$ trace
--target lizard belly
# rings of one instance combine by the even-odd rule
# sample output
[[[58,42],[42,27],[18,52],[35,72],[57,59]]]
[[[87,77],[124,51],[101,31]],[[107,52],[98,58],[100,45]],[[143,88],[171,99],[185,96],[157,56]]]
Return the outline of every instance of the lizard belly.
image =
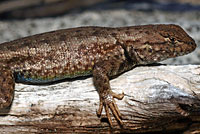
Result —
[[[29,83],[33,83],[37,84],[48,83],[57,81],[69,78],[70,79],[74,78],[79,77],[87,76],[92,74],[92,71],[90,70],[86,71],[78,71],[70,73],[67,73],[47,75],[36,74],[34,75],[28,72],[29,71],[21,72],[16,72],[14,73],[15,79],[16,82]]]

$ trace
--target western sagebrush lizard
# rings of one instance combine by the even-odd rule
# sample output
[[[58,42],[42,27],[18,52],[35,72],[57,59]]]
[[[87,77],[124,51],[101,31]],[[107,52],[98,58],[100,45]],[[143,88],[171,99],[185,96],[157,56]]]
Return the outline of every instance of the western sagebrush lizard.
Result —
[[[144,25],[142,26],[136,26],[116,28],[96,27],[84,27],[67,29],[54,31],[31,36],[0,44],[0,108],[8,107],[12,101],[14,92],[15,82],[32,83],[47,83],[67,78],[72,78],[90,75],[92,75],[95,87],[97,88],[100,98],[100,105],[97,114],[100,115],[104,106],[110,125],[112,126],[109,110],[111,110],[118,122],[122,124],[121,116],[117,106],[113,98],[122,99],[125,94],[116,94],[110,90],[109,78],[120,74],[125,71],[132,69],[135,65],[147,64],[161,61],[166,59],[183,55],[192,52],[196,47],[195,41],[179,26],[175,25]]]

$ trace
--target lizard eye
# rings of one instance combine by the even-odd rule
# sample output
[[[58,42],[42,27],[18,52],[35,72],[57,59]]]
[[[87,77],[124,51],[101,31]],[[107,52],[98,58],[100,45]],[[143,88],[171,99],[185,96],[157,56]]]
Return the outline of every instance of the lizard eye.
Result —
[[[173,44],[175,42],[175,38],[171,37],[170,39]]]

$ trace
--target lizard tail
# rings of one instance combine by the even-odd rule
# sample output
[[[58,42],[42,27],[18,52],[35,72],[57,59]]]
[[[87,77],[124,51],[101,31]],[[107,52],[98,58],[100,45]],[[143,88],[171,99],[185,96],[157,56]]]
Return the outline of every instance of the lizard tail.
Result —
[[[14,94],[14,91],[15,83],[13,74],[11,70],[6,68],[0,68],[0,109],[8,107],[12,102]]]

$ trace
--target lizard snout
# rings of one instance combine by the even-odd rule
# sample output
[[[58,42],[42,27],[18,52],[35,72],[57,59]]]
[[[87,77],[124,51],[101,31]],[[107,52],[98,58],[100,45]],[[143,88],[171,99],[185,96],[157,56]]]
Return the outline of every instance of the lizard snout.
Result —
[[[186,49],[187,52],[189,53],[195,50],[197,46],[194,40],[192,39],[190,39],[192,40],[187,43],[185,44],[187,44]]]

